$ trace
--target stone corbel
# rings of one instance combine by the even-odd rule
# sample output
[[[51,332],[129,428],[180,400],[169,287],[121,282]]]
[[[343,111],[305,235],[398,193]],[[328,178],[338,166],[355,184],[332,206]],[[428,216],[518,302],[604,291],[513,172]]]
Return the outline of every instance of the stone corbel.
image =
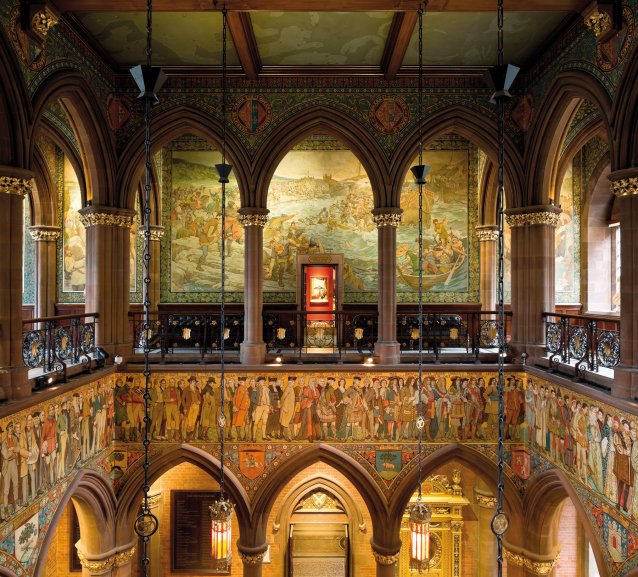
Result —
[[[622,9],[621,2],[610,0],[595,0],[589,4],[587,8],[583,11],[583,19],[585,26],[593,32],[598,43],[604,43],[611,39],[622,27]]]
[[[27,0],[21,0],[21,26],[22,30],[36,41],[42,45],[45,41],[48,33],[59,22],[60,18],[58,13],[51,3],[39,1]]]
[[[378,228],[385,226],[390,226],[396,228],[399,226],[402,220],[402,216],[403,210],[399,208],[380,208],[372,210],[373,217],[373,221]]]
[[[513,228],[527,226],[544,225],[556,227],[559,223],[560,216],[562,209],[551,204],[549,205],[541,205],[511,209],[506,211],[506,220],[508,225]]]
[[[517,547],[512,544],[506,543],[503,550],[505,559],[510,563],[524,568],[535,575],[544,576],[549,575],[554,568],[560,557],[560,550],[550,555],[537,555],[523,548]]]

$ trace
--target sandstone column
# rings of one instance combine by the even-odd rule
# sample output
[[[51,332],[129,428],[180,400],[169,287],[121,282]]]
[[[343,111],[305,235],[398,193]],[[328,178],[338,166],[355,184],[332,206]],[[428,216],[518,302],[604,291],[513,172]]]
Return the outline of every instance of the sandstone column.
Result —
[[[150,233],[150,264],[149,269],[150,277],[149,296],[151,313],[157,313],[160,300],[160,282],[161,240],[164,235],[164,226],[151,225]],[[142,225],[138,230],[139,235],[143,240],[145,237],[145,230]]]
[[[35,243],[35,260],[36,268],[35,272],[36,288],[35,317],[47,317],[55,315],[56,287],[57,242],[61,235],[60,227],[39,225],[31,226],[29,232]]]
[[[555,229],[559,219],[560,209],[552,205],[543,205],[508,210],[506,218],[511,230],[512,320],[511,346],[514,354],[529,353],[531,362],[545,354],[545,333],[542,312],[554,312],[555,296]]]
[[[87,254],[86,259],[86,300],[85,309],[87,313],[97,312],[99,317],[96,327],[96,345],[102,347],[113,357],[118,354],[126,356],[131,354],[132,342],[128,316],[130,296],[130,230],[133,220],[133,210],[93,206],[88,206],[80,211],[80,217],[86,229]]]
[[[265,361],[266,347],[263,338],[263,286],[264,282],[263,259],[263,229],[267,222],[268,209],[250,208],[242,208],[239,212],[239,219],[244,228],[244,339],[240,346],[240,357],[242,364],[261,364]]]
[[[23,365],[22,352],[22,333],[23,243],[24,196],[31,193],[33,173],[13,167],[0,166],[0,248],[2,255],[0,262],[0,327],[0,399],[12,399],[29,396],[32,392],[28,380],[28,369]]]
[[[400,362],[400,346],[397,340],[397,332],[396,317],[397,313],[396,296],[396,238],[397,228],[401,221],[402,209],[396,208],[373,209],[373,218],[378,230],[378,339],[375,345],[375,354],[380,364],[395,364]]]
[[[609,176],[612,181],[612,192],[617,196],[618,212],[620,216],[621,254],[620,309],[621,313],[620,332],[620,363],[615,369],[615,377],[612,386],[612,395],[624,398],[631,398],[638,394],[638,317],[638,253],[636,249],[638,245],[638,168],[614,172]]]
[[[497,252],[498,246],[498,227],[494,225],[482,225],[476,227],[478,238],[480,242],[480,297],[482,310],[495,310],[497,299],[497,292],[498,256]]]

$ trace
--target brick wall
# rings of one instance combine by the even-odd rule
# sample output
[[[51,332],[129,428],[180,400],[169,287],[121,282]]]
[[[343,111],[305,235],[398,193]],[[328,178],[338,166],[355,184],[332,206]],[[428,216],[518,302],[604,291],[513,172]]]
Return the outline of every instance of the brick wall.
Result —
[[[79,577],[81,572],[71,572],[69,569],[70,565],[71,537],[71,509],[73,505],[70,501],[65,508],[61,517],[47,554],[45,566],[45,573],[44,577],[66,577],[68,576]]]
[[[555,540],[557,545],[560,549],[560,557],[553,573],[555,577],[586,577],[585,575],[581,575],[579,569],[580,562],[579,523],[576,510],[570,499],[565,499],[556,513],[555,522]]]

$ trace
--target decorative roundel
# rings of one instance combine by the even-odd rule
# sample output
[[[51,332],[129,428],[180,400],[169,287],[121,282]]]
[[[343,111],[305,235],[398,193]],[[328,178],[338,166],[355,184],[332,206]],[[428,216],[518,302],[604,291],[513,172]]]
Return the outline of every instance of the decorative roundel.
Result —
[[[569,345],[570,355],[576,359],[581,359],[586,356],[588,340],[587,331],[584,327],[572,327],[571,332],[570,330]]]
[[[159,526],[159,522],[156,516],[151,513],[143,513],[137,517],[134,526],[135,532],[142,538],[149,538],[156,532]]]
[[[81,333],[81,348],[83,353],[87,354],[94,349],[95,341],[95,337],[94,326],[91,324],[87,324],[83,326]]]
[[[620,345],[619,336],[617,332],[603,330],[599,332],[597,338],[597,357],[599,364],[607,368],[612,368],[617,365],[619,361]]]
[[[546,334],[546,346],[548,351],[552,353],[556,353],[560,350],[562,341],[562,326],[557,323],[547,323]]]
[[[61,360],[66,360],[70,358],[72,350],[71,349],[71,337],[67,329],[63,327],[59,327],[56,332],[55,338],[56,356]]]
[[[419,416],[416,421],[416,428],[419,430],[423,430],[425,426],[425,421],[423,417],[421,416]]]
[[[264,130],[270,123],[272,119],[271,105],[267,99],[261,95],[243,95],[236,100],[233,108],[232,121],[242,132],[249,134],[255,134]]]
[[[384,95],[375,99],[370,106],[369,115],[369,120],[373,127],[381,132],[390,134],[399,132],[406,126],[409,120],[409,112],[408,107],[405,101],[402,97]]]
[[[507,516],[504,512],[495,514],[493,518],[491,524],[492,532],[496,535],[502,535],[506,532],[509,525],[509,520]]]
[[[23,360],[26,365],[31,368],[35,368],[43,365],[44,353],[44,342],[42,333],[39,331],[30,331],[24,336],[23,345]]]

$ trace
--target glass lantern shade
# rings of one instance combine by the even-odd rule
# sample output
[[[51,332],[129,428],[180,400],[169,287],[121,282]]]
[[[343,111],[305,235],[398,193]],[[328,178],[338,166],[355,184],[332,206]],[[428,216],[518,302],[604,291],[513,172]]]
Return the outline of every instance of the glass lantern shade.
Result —
[[[218,569],[224,569],[230,566],[232,550],[232,517],[233,505],[228,501],[224,499],[217,500],[210,506],[211,522],[211,555],[213,559],[217,561]]]
[[[429,546],[430,536],[430,525],[431,513],[429,508],[425,503],[417,502],[410,507],[409,530],[410,528],[410,569],[421,572],[428,569],[430,556]]]

